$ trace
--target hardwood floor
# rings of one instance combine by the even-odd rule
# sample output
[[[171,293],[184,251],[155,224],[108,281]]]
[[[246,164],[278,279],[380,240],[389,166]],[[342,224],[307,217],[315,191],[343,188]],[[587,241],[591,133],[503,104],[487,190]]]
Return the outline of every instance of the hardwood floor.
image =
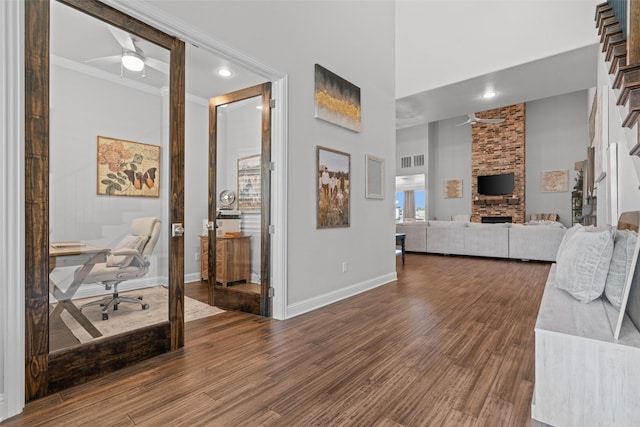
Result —
[[[276,321],[240,312],[229,312],[188,323],[184,348],[129,367],[92,382],[29,403],[22,414],[4,422],[7,426],[42,425],[194,426],[281,425],[285,426],[328,425],[403,426],[432,425],[459,426],[531,426],[530,409],[534,377],[534,323],[550,264],[541,263],[415,254],[407,254],[405,266],[398,262],[398,281],[286,321]],[[187,293],[199,291],[196,284],[186,285]]]

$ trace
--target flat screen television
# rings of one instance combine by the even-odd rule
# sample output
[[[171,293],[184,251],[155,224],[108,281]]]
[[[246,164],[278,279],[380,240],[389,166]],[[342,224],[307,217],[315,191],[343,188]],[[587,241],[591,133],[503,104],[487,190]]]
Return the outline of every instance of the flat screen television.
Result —
[[[479,195],[507,195],[512,194],[515,184],[514,173],[507,173],[505,174],[477,176],[477,190]]]

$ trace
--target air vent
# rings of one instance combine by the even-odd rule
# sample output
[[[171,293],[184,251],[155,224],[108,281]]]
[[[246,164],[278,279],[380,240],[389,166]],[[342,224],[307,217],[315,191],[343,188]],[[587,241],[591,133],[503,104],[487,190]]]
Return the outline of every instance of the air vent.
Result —
[[[405,157],[402,157],[401,160],[401,168],[410,168],[411,166],[411,157],[409,156]]]
[[[414,155],[413,159],[414,165],[415,166],[424,166],[424,154],[419,154],[421,155]]]

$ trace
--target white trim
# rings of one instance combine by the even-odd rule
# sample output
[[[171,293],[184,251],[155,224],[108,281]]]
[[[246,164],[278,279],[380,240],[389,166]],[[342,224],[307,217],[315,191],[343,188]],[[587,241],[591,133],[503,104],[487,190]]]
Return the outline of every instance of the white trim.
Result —
[[[341,289],[293,304],[287,306],[287,313],[289,317],[294,317],[312,311],[339,301],[356,295],[397,280],[397,273],[395,272],[352,285],[346,288]]]
[[[287,137],[288,133],[287,122],[287,93],[288,81],[286,75],[231,47],[194,28],[186,23],[176,19],[148,4],[123,0],[102,0],[102,2],[169,34],[237,64],[250,71],[271,81],[273,91],[272,95],[276,102],[276,107],[273,111],[272,122],[272,156],[277,165],[272,177],[272,223],[276,231],[272,236],[271,284],[275,292],[272,317],[276,319],[286,319],[288,316],[286,308],[287,294],[287,246],[286,242],[287,232],[286,228],[287,206]]]
[[[277,142],[272,144],[272,160],[275,164],[275,169],[272,173],[271,217],[275,230],[271,242],[272,249],[271,274],[270,282],[275,292],[272,302],[272,318],[279,320],[288,319],[287,306],[287,293],[288,289],[287,274],[287,238],[288,230],[286,226],[287,222],[287,180],[288,124],[287,119],[288,77],[285,76],[272,85],[272,96],[276,101],[276,107],[272,111],[272,141]]]
[[[24,1],[5,1],[0,3],[0,90],[2,101],[0,118],[0,192],[3,196],[0,200],[0,297],[0,422],[19,413],[24,409],[25,314],[24,241],[24,109]]]

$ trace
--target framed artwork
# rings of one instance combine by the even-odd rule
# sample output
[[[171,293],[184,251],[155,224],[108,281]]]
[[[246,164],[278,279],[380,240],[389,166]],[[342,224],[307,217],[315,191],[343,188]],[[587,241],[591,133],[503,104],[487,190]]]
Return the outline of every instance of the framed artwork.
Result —
[[[453,180],[444,180],[444,198],[463,198],[462,190],[463,192],[463,180],[459,179]]]
[[[366,187],[365,189],[366,193],[365,197],[373,199],[384,199],[384,159],[368,154],[366,156]]]
[[[238,210],[245,212],[261,212],[261,155],[254,155],[238,159],[237,167],[238,183],[238,195],[237,206]]]
[[[317,149],[317,165],[316,170],[317,178],[317,202],[316,206],[317,216],[317,228],[324,228],[347,227],[351,224],[349,223],[350,213],[350,154],[327,148],[318,146]]]
[[[569,175],[568,170],[556,170],[552,171],[543,171],[541,174],[541,192],[567,192],[569,188]]]
[[[102,136],[97,136],[97,195],[145,197],[159,197],[160,171],[160,147],[158,146],[112,138]]]
[[[356,86],[318,64],[315,64],[315,117],[357,132],[361,132],[361,117],[360,88]]]

